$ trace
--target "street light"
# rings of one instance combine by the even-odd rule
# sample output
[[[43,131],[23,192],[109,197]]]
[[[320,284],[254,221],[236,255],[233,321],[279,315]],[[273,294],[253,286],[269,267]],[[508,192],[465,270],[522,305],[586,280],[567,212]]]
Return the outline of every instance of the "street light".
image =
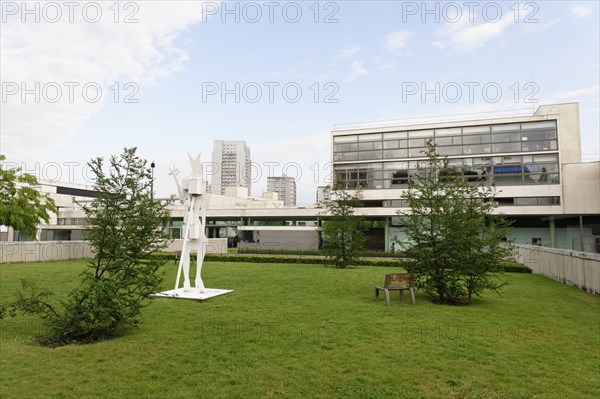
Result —
[[[155,164],[153,160],[150,165],[151,167],[151,200],[153,200],[154,193],[153,190],[154,176],[154,172]]]

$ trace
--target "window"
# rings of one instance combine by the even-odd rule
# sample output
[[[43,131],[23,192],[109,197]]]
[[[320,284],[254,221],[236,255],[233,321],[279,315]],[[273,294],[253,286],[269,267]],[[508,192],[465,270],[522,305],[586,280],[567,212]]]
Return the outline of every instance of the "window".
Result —
[[[458,155],[462,153],[462,148],[459,146],[455,146],[453,147],[438,147],[438,153],[443,156],[446,155]]]
[[[493,144],[492,147],[493,152],[497,153],[506,152],[519,152],[521,151],[521,147],[520,143],[503,143],[499,144]]]
[[[358,140],[359,142],[366,141],[381,141],[382,139],[382,134],[380,133],[377,133],[373,134],[364,134],[358,135]]]
[[[521,125],[521,129],[523,130],[540,129],[556,129],[556,121],[552,120],[552,121],[530,122],[522,123]]]
[[[508,124],[492,125],[491,128],[493,134],[497,132],[518,131],[520,130],[520,124],[516,123],[514,124]]]
[[[383,134],[383,138],[384,140],[397,139],[406,139],[407,137],[407,132],[392,132],[390,133],[385,133]]]
[[[429,138],[433,137],[433,130],[420,130],[418,131],[413,131],[409,132],[409,138],[413,139],[414,138]]]
[[[442,146],[447,145],[452,145],[452,137],[439,137],[435,139],[435,143],[438,145]]]
[[[357,140],[357,135],[349,135],[347,136],[335,136],[333,141],[335,142],[333,143],[349,143],[356,142]]]
[[[413,148],[418,147],[424,147],[426,146],[426,142],[425,139],[412,139],[410,140],[409,141],[409,146]]]
[[[435,131],[435,135],[436,137],[445,136],[457,136],[461,135],[461,128],[446,128],[444,129],[436,129]]]
[[[372,160],[379,159],[382,157],[382,153],[379,149],[379,151],[360,151],[358,154],[358,160]]]
[[[392,149],[399,148],[399,142],[396,140],[392,141],[387,141],[383,142],[383,148],[386,149]]]
[[[490,126],[471,126],[469,127],[464,127],[462,128],[463,134],[464,135],[487,133],[489,134],[490,130]]]
[[[403,158],[407,157],[408,153],[409,152],[405,149],[400,149],[396,150],[384,150],[383,153],[383,157],[386,158]]]

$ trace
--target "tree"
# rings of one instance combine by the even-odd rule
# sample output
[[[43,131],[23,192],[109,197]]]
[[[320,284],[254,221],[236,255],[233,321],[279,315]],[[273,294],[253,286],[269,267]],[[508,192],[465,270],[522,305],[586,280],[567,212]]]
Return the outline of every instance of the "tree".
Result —
[[[35,239],[38,224],[42,221],[49,222],[51,212],[52,214],[57,212],[54,200],[47,194],[42,194],[31,186],[38,184],[36,177],[26,173],[21,173],[21,168],[6,169],[0,163],[0,225],[9,226]],[[6,160],[5,156],[0,154],[0,162]]]
[[[492,215],[496,205],[494,201],[494,187],[486,186],[483,180],[473,182],[472,176],[463,174],[460,169],[450,166],[446,157],[440,157],[435,146],[430,141],[426,153],[427,163],[418,167],[403,196],[408,201],[410,212],[399,212],[403,217],[407,241],[402,243],[406,256],[413,260],[406,269],[416,275],[416,286],[430,295],[435,303],[452,304],[470,304],[474,295],[478,296],[485,290],[496,290],[508,283],[499,275],[501,262],[510,257],[510,248],[506,245],[501,245],[510,231],[510,224],[502,215]]]
[[[328,217],[323,222],[323,230],[324,248],[327,258],[334,260],[336,268],[345,268],[359,258],[359,254],[363,250],[363,246],[365,239],[362,229],[361,223],[364,219],[355,215],[355,208],[361,206],[362,193],[359,188],[353,193],[342,189],[342,185],[337,184],[332,191],[332,200],[325,203],[325,210],[320,214]]]
[[[33,283],[24,284],[29,296],[20,295],[15,302],[2,306],[2,313],[7,311],[13,315],[17,310],[40,315],[47,322],[50,332],[44,341],[53,344],[67,344],[73,342],[92,342],[115,335],[118,329],[127,325],[136,326],[142,307],[148,303],[147,296],[158,291],[162,278],[159,269],[164,261],[150,255],[166,246],[168,242],[162,225],[169,217],[165,202],[154,201],[151,195],[151,177],[145,162],[136,155],[136,148],[126,148],[119,157],[111,156],[107,172],[103,158],[95,158],[88,164],[95,177],[95,188],[98,196],[90,203],[80,203],[87,217],[87,240],[95,250],[96,258],[90,261],[82,276],[79,286],[72,290],[60,307],[51,302],[52,294],[47,291],[38,291]]]

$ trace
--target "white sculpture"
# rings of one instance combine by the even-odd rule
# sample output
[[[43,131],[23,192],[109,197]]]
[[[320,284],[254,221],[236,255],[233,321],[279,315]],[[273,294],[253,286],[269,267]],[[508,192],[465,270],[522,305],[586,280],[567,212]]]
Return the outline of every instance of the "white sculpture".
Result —
[[[181,204],[187,204],[187,210],[184,217],[183,234],[183,243],[174,290],[167,291],[155,294],[154,297],[165,297],[203,300],[215,296],[232,292],[232,290],[215,289],[205,288],[201,275],[202,267],[208,241],[205,232],[204,182],[202,178],[202,167],[200,153],[195,159],[188,155],[192,171],[192,175],[180,183],[178,177],[179,172],[177,168],[170,168],[170,173],[175,179]],[[193,288],[190,279],[190,261],[192,252],[197,254],[196,271]],[[183,272],[183,287],[180,287],[180,281]]]

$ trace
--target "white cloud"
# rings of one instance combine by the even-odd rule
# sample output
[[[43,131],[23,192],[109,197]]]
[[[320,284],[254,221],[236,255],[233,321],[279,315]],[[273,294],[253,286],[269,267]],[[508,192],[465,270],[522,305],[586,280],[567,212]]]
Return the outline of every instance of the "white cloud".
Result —
[[[554,19],[547,21],[549,22],[544,23],[543,27],[546,29],[548,29],[550,28],[556,24],[560,23],[562,20],[562,18],[554,18]]]
[[[570,91],[564,91],[556,92],[551,95],[552,102],[571,101],[581,101],[586,98],[590,96],[597,99],[600,92],[600,85],[595,85],[587,87]]]
[[[448,23],[438,31],[438,39],[431,44],[441,49],[448,49],[467,53],[483,46],[492,39],[500,37],[503,34],[506,27],[514,23],[511,16],[507,14],[497,22],[485,22],[478,24],[471,23],[466,19],[462,19],[456,23]]]
[[[389,61],[381,57],[377,56],[376,55],[373,62],[375,66],[376,66],[378,70],[387,71],[391,71],[395,72],[398,71],[398,67],[397,63],[393,61]]]
[[[592,14],[592,9],[588,7],[581,5],[577,5],[570,10],[570,14],[576,17],[580,18],[584,18]]]
[[[346,82],[350,82],[355,80],[358,78],[368,75],[369,73],[368,69],[366,69],[361,61],[356,61],[351,64],[351,72],[347,74],[344,78],[345,83]]]
[[[406,48],[408,40],[413,34],[412,32],[408,31],[398,31],[390,34],[386,36],[385,41],[386,49],[390,52],[394,53],[401,49]]]
[[[349,59],[351,58],[358,53],[361,49],[361,47],[357,45],[352,45],[343,49],[342,49],[341,53],[335,57],[334,56],[334,60],[340,60]]]
[[[97,23],[85,22],[80,11],[73,13],[75,20],[72,24],[68,18],[68,9],[62,10],[62,18],[56,23],[49,23],[43,19],[37,24],[32,18],[22,23],[19,15],[7,16],[7,22],[3,24],[0,39],[2,82],[4,88],[24,85],[31,90],[39,82],[41,96],[37,104],[33,95],[28,95],[23,102],[19,93],[2,100],[2,122],[0,126],[2,152],[14,159],[41,159],[53,150],[67,144],[87,118],[99,110],[108,102],[113,101],[117,86],[109,87],[119,81],[119,102],[136,88],[141,88],[166,77],[181,69],[188,58],[185,51],[177,47],[175,42],[182,32],[191,25],[202,20],[201,2],[179,2],[147,2],[135,3],[139,9],[134,13],[138,23],[122,23],[122,19],[134,9],[121,10],[120,23],[113,22],[112,2],[102,3],[102,16]],[[94,103],[82,97],[82,87],[89,82],[97,83],[102,89],[102,98]],[[43,87],[48,83],[61,89],[62,94],[55,103],[50,102],[55,96],[54,91],[44,92]],[[73,100],[69,99],[69,87],[64,82],[75,82]],[[128,81],[135,84],[125,91],[123,85]]]

